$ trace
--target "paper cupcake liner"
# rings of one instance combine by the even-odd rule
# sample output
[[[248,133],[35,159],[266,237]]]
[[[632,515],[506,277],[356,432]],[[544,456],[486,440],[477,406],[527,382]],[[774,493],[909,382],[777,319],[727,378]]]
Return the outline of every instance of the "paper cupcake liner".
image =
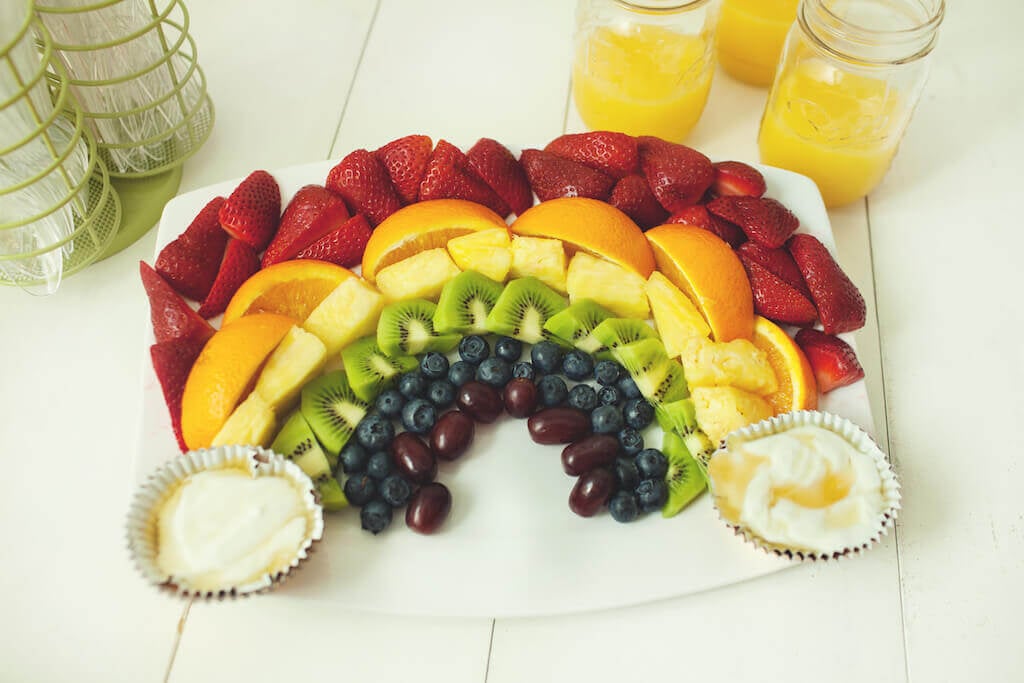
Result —
[[[151,475],[132,500],[127,518],[127,544],[135,565],[147,581],[161,589],[181,596],[208,600],[239,597],[268,591],[280,585],[308,559],[323,536],[324,524],[323,513],[310,478],[293,462],[263,448],[252,446],[226,446],[222,447],[191,451],[168,462]],[[290,479],[302,492],[302,499],[308,515],[307,535],[291,563],[281,571],[266,574],[246,584],[218,590],[197,590],[161,570],[156,562],[158,550],[157,515],[162,502],[188,477],[199,472],[226,468],[245,469],[255,477],[275,476]]]
[[[861,428],[850,420],[834,414],[820,411],[796,411],[782,414],[736,430],[727,435],[711,458],[721,451],[727,450],[731,444],[768,436],[800,426],[813,425],[833,432],[842,437],[862,453],[871,457],[874,461],[881,479],[884,507],[873,533],[861,544],[826,553],[816,552],[792,548],[765,540],[744,527],[725,519],[715,501],[715,508],[723,522],[745,541],[767,553],[799,561],[828,561],[862,553],[877,545],[894,525],[900,506],[901,497],[899,484],[887,457],[874,440]],[[713,484],[709,478],[708,486],[714,500]]]

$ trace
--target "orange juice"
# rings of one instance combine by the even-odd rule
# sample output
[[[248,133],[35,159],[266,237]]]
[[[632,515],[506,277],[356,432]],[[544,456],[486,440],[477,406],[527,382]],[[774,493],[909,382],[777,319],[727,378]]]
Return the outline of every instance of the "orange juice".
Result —
[[[652,135],[675,141],[682,141],[698,121],[706,103],[713,71],[708,43],[700,36],[683,34],[661,27],[649,25],[635,25],[621,31],[606,27],[597,28],[582,40],[578,48],[573,75],[573,93],[578,111],[588,127],[595,130],[612,130],[634,135]]]
[[[785,168],[811,177],[818,185],[827,206],[832,207],[847,204],[866,195],[879,183],[887,171],[897,150],[904,116],[899,95],[886,81],[841,70],[819,59],[811,59],[798,64],[776,83],[763,117],[759,137],[760,156],[764,163]]]
[[[718,59],[724,70],[732,76],[751,85],[766,86],[771,84],[786,36],[795,19],[799,0],[723,0],[718,29]]]

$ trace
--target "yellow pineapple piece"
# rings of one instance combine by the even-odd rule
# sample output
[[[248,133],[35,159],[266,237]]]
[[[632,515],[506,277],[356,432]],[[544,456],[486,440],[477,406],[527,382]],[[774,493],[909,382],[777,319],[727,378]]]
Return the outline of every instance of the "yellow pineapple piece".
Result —
[[[362,278],[354,277],[347,279],[337,286],[310,314],[301,325],[305,330],[317,336],[324,343],[328,356],[334,356],[352,341],[375,332],[380,314],[385,304],[384,296]]]
[[[647,281],[645,288],[655,323],[668,355],[673,358],[681,355],[685,342],[693,337],[708,338],[711,332],[710,328],[692,301],[662,273],[654,271]]]
[[[716,445],[730,432],[741,427],[757,422],[772,416],[774,412],[770,405],[761,397],[734,387],[693,387],[690,392],[695,408],[697,425]]]
[[[418,298],[437,300],[444,285],[461,272],[444,248],[435,248],[420,252],[380,270],[376,275],[376,285],[388,300],[395,301]]]
[[[689,386],[730,386],[763,396],[773,393],[778,389],[777,379],[765,353],[748,340],[739,339],[728,342],[715,342],[701,337],[692,337],[684,343],[680,357]]]
[[[315,335],[295,325],[284,337],[268,358],[259,376],[254,391],[269,405],[277,411],[285,411],[297,397],[303,386],[321,371],[327,358],[327,349],[324,343]]]
[[[513,278],[526,277],[530,276],[535,277],[560,293],[566,293],[566,258],[562,241],[555,239],[515,236],[512,240],[512,259],[509,275]]]
[[[621,317],[647,320],[650,310],[645,289],[645,280],[637,274],[611,262],[579,251],[570,262],[567,275],[567,289],[571,303],[589,298]]]
[[[473,232],[449,240],[446,248],[457,266],[463,270],[474,270],[497,282],[504,282],[509,272],[512,261],[511,239],[507,230],[502,228],[497,228]]]
[[[276,433],[277,420],[275,410],[254,391],[236,407],[212,441],[211,446],[238,445],[252,445],[266,447],[271,443]]]

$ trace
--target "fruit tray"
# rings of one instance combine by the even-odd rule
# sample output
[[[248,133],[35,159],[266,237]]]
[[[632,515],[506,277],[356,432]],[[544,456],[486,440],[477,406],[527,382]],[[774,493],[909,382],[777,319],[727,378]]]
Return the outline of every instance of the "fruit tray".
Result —
[[[373,536],[361,530],[350,509],[329,516],[317,556],[270,599],[311,600],[345,609],[415,615],[494,617],[550,615],[624,606],[699,592],[778,571],[796,563],[753,549],[721,523],[707,494],[672,519],[654,515],[627,525],[583,519],[571,513],[565,503],[574,480],[561,472],[558,449],[534,444],[523,421],[505,419],[479,428],[471,451],[457,462],[442,464],[440,475],[456,501],[442,533],[430,536],[399,532]],[[143,412],[140,439],[134,457],[135,479],[140,481],[158,465],[180,454],[147,350],[154,340],[147,320],[142,394]],[[803,176],[768,167],[759,167],[767,180],[768,195],[781,201],[800,218],[801,229],[835,249],[827,212],[815,184]],[[156,252],[180,234],[213,195],[229,195],[239,178],[183,194],[167,204],[158,229]],[[874,429],[864,380],[822,395],[819,408],[849,418],[870,432]],[[321,183],[336,162],[326,161],[272,171],[286,199],[307,183]],[[852,345],[852,335],[841,335]]]

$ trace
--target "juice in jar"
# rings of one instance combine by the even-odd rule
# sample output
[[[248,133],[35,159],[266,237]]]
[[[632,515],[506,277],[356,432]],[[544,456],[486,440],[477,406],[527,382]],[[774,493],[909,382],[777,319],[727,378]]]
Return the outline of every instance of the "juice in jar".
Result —
[[[718,60],[726,72],[737,79],[752,85],[763,86],[771,85],[779,58],[788,32],[795,19],[799,0],[723,0],[718,28]]]

